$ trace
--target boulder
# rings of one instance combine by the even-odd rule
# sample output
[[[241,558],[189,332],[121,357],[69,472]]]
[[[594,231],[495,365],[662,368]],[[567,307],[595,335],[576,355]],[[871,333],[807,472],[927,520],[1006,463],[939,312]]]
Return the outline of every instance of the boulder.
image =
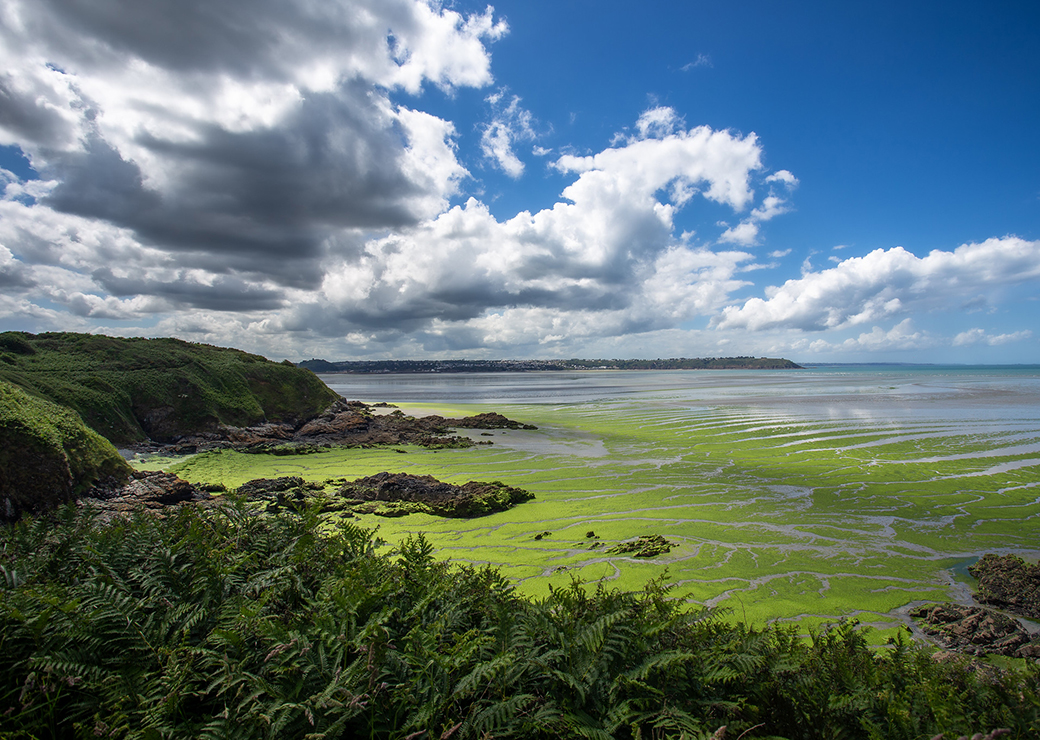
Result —
[[[947,648],[974,655],[997,654],[1014,657],[1036,657],[1040,652],[1040,643],[1035,642],[1016,619],[986,608],[947,603],[917,607],[910,611],[910,615],[918,620],[926,633],[935,637]]]
[[[1029,618],[1040,619],[1040,565],[1028,563],[1018,556],[1012,555],[999,556],[994,554],[986,554],[974,565],[969,568],[969,572],[978,580],[978,591],[975,597],[976,601],[1017,613]]]

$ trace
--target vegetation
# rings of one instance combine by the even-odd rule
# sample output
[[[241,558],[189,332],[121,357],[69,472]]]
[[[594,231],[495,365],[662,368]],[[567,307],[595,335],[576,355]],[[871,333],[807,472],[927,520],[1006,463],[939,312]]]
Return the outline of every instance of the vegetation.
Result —
[[[300,421],[314,416],[339,397],[310,372],[245,352],[170,339],[117,338],[90,334],[0,332],[0,378],[20,387],[34,395],[74,409],[92,429],[119,445],[147,440],[168,441],[186,434],[210,430],[219,425],[248,426],[270,421]]]
[[[99,482],[124,482],[132,470],[108,441],[87,427],[75,412],[42,399],[36,398],[7,383],[0,381],[0,521],[12,521],[25,512],[40,512],[71,500]]]
[[[926,738],[1007,727],[1014,738],[1034,737],[1040,729],[1037,671],[1002,672],[948,654],[940,660],[899,640],[884,651],[871,651],[861,629],[847,622],[819,630],[806,642],[784,628],[755,629],[726,623],[711,612],[688,613],[657,580],[638,593],[590,589],[577,581],[538,600],[521,599],[496,571],[438,562],[424,537],[409,538],[394,552],[380,553],[371,533],[350,523],[329,525],[313,507],[298,513],[260,514],[236,502],[205,509],[186,507],[164,519],[146,515],[101,526],[88,512],[66,506],[53,521],[29,519],[0,531],[0,735],[9,738],[69,737],[170,738],[705,738],[725,725],[731,738]]]
[[[336,372],[359,373],[452,373],[475,372],[511,372],[589,370],[662,370],[747,369],[796,369],[801,367],[786,359],[743,356],[720,358],[675,358],[648,360],[634,359],[504,360],[391,360],[330,362],[322,359],[313,359],[300,362],[298,366],[317,372],[332,373]]]

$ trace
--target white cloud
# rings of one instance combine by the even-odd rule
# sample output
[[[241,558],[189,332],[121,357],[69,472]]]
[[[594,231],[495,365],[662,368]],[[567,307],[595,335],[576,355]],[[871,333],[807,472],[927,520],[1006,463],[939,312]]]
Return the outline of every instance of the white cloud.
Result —
[[[503,346],[509,338],[535,345],[550,336],[596,336],[649,330],[673,325],[695,315],[708,315],[724,305],[733,291],[747,284],[734,276],[752,256],[740,251],[715,252],[674,238],[673,217],[691,198],[677,183],[736,209],[746,203],[748,174],[758,167],[760,152],[753,137],[741,138],[703,128],[637,139],[588,157],[562,156],[556,162],[557,170],[577,176],[563,192],[565,200],[534,214],[523,212],[505,221],[496,220],[485,205],[473,199],[409,230],[367,242],[359,259],[349,257],[328,266],[319,303],[301,307],[285,320],[291,325],[306,323],[303,319],[364,326],[383,333],[404,330],[451,342]],[[678,120],[660,113],[656,120]]]
[[[792,173],[787,170],[780,170],[765,178],[765,181],[769,183],[781,183],[788,188],[794,188],[798,186],[799,180]]]
[[[743,221],[735,226],[728,228],[719,238],[719,243],[728,243],[737,244],[743,246],[753,246],[757,241],[759,230],[758,224],[753,221]]]
[[[517,142],[534,140],[536,136],[532,123],[533,119],[531,113],[520,106],[520,97],[512,96],[508,105],[502,106],[505,93],[501,91],[488,96],[487,101],[492,106],[493,114],[491,122],[485,125],[482,133],[481,144],[483,155],[514,179],[523,175],[524,165],[514,152],[514,146]]]
[[[217,273],[262,273],[284,285],[318,284],[326,240],[343,229],[386,229],[410,225],[441,213],[467,173],[456,157],[452,123],[391,100],[395,90],[418,95],[426,84],[451,90],[491,83],[489,44],[507,32],[505,22],[495,20],[492,9],[467,15],[425,0],[254,1],[72,4],[49,0],[11,0],[4,4],[0,35],[0,92],[6,100],[0,122],[0,143],[21,147],[50,189],[32,193],[33,183],[7,183],[7,195],[41,207],[22,242],[40,241],[34,230],[47,231],[55,212],[74,215],[124,231],[145,251],[158,250],[175,258],[206,253]],[[7,244],[13,251],[39,249],[30,245]]]
[[[979,344],[984,344],[990,346],[998,346],[1032,338],[1033,332],[1028,330],[992,335],[980,328],[973,328],[957,334],[952,341],[953,346],[967,346]]]
[[[681,126],[683,122],[675,110],[669,107],[655,107],[642,113],[636,123],[637,139],[656,138],[661,138],[675,133],[677,127]]]
[[[719,243],[731,243],[746,247],[755,245],[758,241],[761,223],[771,220],[777,216],[789,212],[790,208],[787,203],[786,199],[778,196],[771,190],[770,194],[764,198],[760,206],[752,210],[749,216],[737,225],[726,230],[719,238]],[[790,190],[797,185],[797,179],[785,169],[764,178],[766,183],[780,182]]]
[[[713,65],[711,58],[707,55],[699,52],[695,60],[686,64],[681,67],[682,71],[686,72],[696,68],[703,67],[711,68]]]
[[[722,329],[743,327],[754,330],[781,327],[810,331],[848,327],[922,310],[947,310],[959,307],[966,296],[980,292],[996,294],[1003,287],[1040,277],[1040,243],[1012,237],[990,239],[982,243],[962,245],[951,252],[935,250],[920,258],[900,247],[887,250],[876,250],[863,257],[850,258],[829,269],[804,274],[802,278],[788,281],[782,286],[766,288],[766,298],[751,298],[741,306],[729,306],[713,322],[713,326]]]

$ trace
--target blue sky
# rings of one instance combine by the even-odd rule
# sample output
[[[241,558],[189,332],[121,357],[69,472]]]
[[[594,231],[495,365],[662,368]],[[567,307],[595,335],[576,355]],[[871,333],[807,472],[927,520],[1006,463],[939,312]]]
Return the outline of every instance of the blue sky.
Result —
[[[34,331],[67,330],[181,338],[249,349],[275,358],[784,356],[802,362],[1040,362],[1040,144],[1040,11],[1035,3],[520,2],[435,4],[413,0],[341,0],[320,4],[251,1],[70,5],[58,0],[4,0],[0,14],[0,49],[7,74],[0,82],[0,165],[6,190],[0,209],[0,328]]]

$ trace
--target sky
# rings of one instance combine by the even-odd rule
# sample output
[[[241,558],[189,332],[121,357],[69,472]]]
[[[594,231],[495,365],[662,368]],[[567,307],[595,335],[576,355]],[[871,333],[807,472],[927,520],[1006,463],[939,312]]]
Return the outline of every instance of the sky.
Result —
[[[0,329],[161,336],[245,349],[276,359],[785,357],[798,362],[1040,363],[1040,6],[1035,2],[865,2],[510,0],[494,3],[396,0],[0,0]]]

